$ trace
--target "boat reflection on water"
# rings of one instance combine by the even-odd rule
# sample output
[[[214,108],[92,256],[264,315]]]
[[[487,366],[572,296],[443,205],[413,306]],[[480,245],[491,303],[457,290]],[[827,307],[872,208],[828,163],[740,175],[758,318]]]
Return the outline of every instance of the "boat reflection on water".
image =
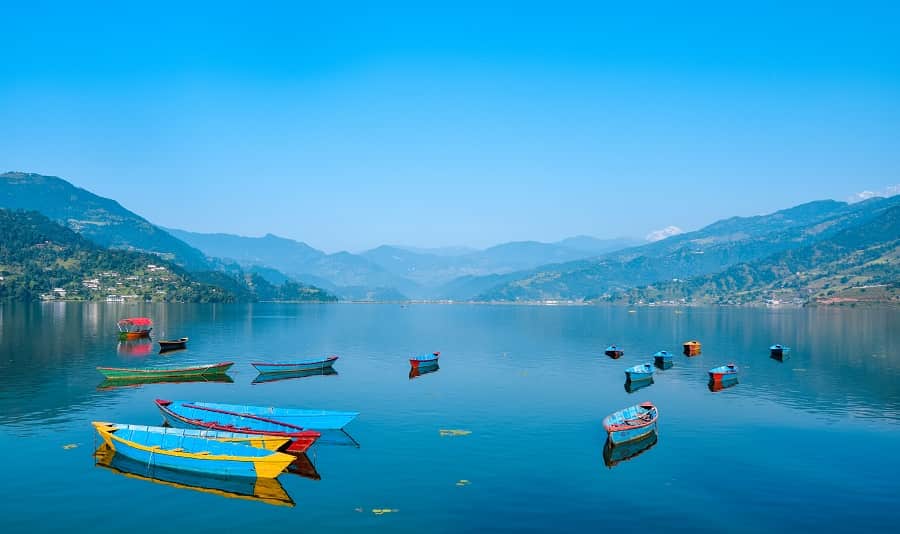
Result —
[[[261,373],[250,383],[254,384],[258,384],[274,382],[284,380],[296,379],[317,376],[327,376],[338,375],[337,371],[330,367],[329,368],[281,373]]]
[[[149,467],[142,462],[137,462],[119,454],[104,444],[95,453],[96,465],[129,478],[147,481],[171,487],[190,490],[232,498],[257,501],[272,505],[293,507],[295,503],[277,479],[237,477],[220,477],[204,475],[157,467]]]
[[[710,380],[708,384],[709,390],[713,392],[717,392],[734,386],[738,384],[738,380],[736,376],[732,378],[724,378],[720,380]]]
[[[148,337],[141,338],[124,340],[120,340],[117,345],[117,352],[120,356],[137,357],[149,356],[153,351],[154,345],[152,340]]]
[[[417,367],[411,367],[409,374],[409,379],[413,379],[424,375],[436,372],[441,369],[436,361],[435,363],[427,365],[421,364]]]
[[[624,385],[625,391],[629,393],[633,393],[651,385],[655,382],[651,376],[650,378],[638,380],[626,380]]]
[[[185,383],[197,382],[220,383],[233,383],[233,379],[227,374],[207,376],[195,376],[174,378],[172,377],[143,377],[128,379],[105,379],[102,383],[97,386],[97,390],[109,390],[121,388],[136,387],[149,384],[162,384]]]
[[[614,445],[608,438],[604,446],[603,453],[604,462],[607,467],[611,468],[620,463],[632,459],[653,447],[658,442],[658,433],[654,431],[638,439],[617,445]]]
[[[360,444],[347,432],[344,430],[331,429],[329,430],[318,430],[320,437],[316,440],[315,445],[334,446],[346,446],[360,448]]]
[[[313,480],[321,480],[321,477],[317,471],[312,461],[305,452],[296,455],[296,459],[288,466],[287,471],[290,473],[295,474]]]

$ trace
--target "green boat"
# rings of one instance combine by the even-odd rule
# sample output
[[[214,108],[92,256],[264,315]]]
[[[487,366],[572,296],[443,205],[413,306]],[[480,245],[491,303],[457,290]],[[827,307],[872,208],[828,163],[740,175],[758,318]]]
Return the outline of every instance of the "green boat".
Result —
[[[234,362],[223,362],[219,363],[189,367],[126,368],[97,367],[97,370],[101,372],[107,379],[116,380],[146,378],[205,377],[225,374]]]

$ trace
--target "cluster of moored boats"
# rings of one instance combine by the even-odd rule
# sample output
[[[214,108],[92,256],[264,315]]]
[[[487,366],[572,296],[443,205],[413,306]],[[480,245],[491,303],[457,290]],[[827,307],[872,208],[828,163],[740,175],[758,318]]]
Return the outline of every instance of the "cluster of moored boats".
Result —
[[[97,457],[112,452],[149,467],[208,475],[265,479],[274,479],[287,470],[322,436],[322,432],[336,431],[342,433],[345,426],[358,416],[358,412],[305,409],[157,399],[154,403],[163,416],[166,426],[154,426],[100,422],[92,422],[103,443]],[[97,368],[110,382],[122,381],[130,383],[154,382],[162,379],[185,380],[199,378],[212,380],[225,374],[232,366],[233,361],[187,367]],[[328,356],[321,358],[278,363],[256,362],[250,364],[262,375],[331,369],[339,357]],[[149,337],[153,322],[147,318],[130,318],[118,322],[120,335],[128,338]],[[429,372],[437,367],[440,352],[409,358],[410,366],[414,371]]]
[[[604,418],[603,425],[608,437],[604,452],[605,461],[610,467],[623,460],[634,456],[653,446],[658,439],[657,433],[658,408],[651,402],[647,401],[617,411]],[[654,365],[661,369],[670,369],[674,364],[674,355],[664,349],[653,354],[653,363],[644,363],[625,369],[626,381],[625,388],[629,393],[653,383]],[[733,362],[709,369],[709,387],[713,392],[737,385],[738,368]],[[791,348],[780,344],[776,344],[769,347],[771,357],[780,361],[788,358]],[[683,343],[683,355],[690,357],[701,355],[701,343],[693,340]],[[611,345],[604,350],[606,355],[614,359],[624,356],[624,350],[616,345]]]

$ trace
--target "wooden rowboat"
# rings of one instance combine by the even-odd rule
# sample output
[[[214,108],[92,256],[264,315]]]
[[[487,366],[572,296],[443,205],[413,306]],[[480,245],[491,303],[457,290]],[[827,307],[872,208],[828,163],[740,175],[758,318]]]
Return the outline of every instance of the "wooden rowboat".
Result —
[[[409,359],[410,365],[414,368],[424,367],[437,365],[439,360],[440,352],[434,352],[429,355],[425,355],[415,356]]]
[[[147,465],[192,472],[243,477],[276,478],[295,459],[291,455],[247,445],[197,437],[148,431],[137,428],[123,429],[101,422],[94,422],[93,426],[106,444],[116,452]]]
[[[135,339],[145,337],[149,337],[153,323],[151,319],[144,317],[125,318],[117,322],[117,327],[121,338],[126,339]]]
[[[281,450],[289,444],[290,439],[286,437],[245,434],[233,432],[191,429],[114,423],[99,423],[118,430],[137,430],[168,435],[195,437],[242,444],[274,451]]]
[[[184,337],[174,340],[159,340],[160,352],[172,350],[181,349],[185,348],[187,343],[189,339],[188,337]]]
[[[653,365],[646,363],[631,367],[625,370],[626,379],[632,381],[647,380],[652,378],[654,372]]]
[[[286,427],[295,429],[326,430],[340,430],[360,414],[354,412],[254,406],[219,403],[157,400],[157,405],[185,418],[222,424],[234,424],[265,432],[269,430],[279,431]]]
[[[667,351],[663,350],[664,351],[659,351],[654,354],[654,361],[655,365],[661,369],[670,369],[673,365],[673,354]]]
[[[787,359],[789,356],[791,348],[780,344],[775,344],[770,347],[770,357],[780,360]]]
[[[711,369],[708,371],[711,381],[720,382],[724,380],[733,379],[737,377],[738,369],[736,365],[731,363]]]
[[[288,363],[263,363],[259,362],[250,364],[261,374],[282,373],[290,373],[319,370],[332,368],[339,356],[329,356],[325,358],[311,359]]]
[[[177,427],[229,431],[257,435],[268,435],[286,437],[292,441],[287,451],[294,453],[306,452],[321,436],[319,432],[269,418],[219,410],[211,411],[202,409],[188,403],[156,399],[156,404],[168,423]]]
[[[655,431],[657,427],[658,410],[651,402],[645,402],[615,412],[604,418],[603,425],[608,434],[609,441],[614,445],[637,440]]]
[[[223,362],[219,363],[189,367],[168,367],[146,368],[123,368],[97,367],[97,370],[109,379],[134,379],[148,377],[165,378],[182,377],[198,377],[222,375],[233,365],[233,362]]]
[[[683,351],[684,355],[689,356],[695,356],[701,354],[701,342],[694,340],[683,343]]]
[[[277,479],[271,478],[257,478],[218,476],[170,469],[157,466],[149,466],[117,453],[104,443],[95,452],[96,465],[116,474],[132,479],[141,480],[170,487],[195,491],[230,498],[256,501],[272,505],[293,507],[295,503]]]
[[[606,349],[604,354],[614,359],[617,359],[624,355],[624,351],[615,345],[609,345]]]

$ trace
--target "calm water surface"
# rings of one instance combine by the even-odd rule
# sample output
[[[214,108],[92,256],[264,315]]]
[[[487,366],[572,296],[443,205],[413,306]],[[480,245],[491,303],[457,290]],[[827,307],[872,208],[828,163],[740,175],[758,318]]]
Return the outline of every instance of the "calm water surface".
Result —
[[[387,530],[392,531],[670,529],[697,531],[831,531],[892,530],[900,519],[900,315],[892,310],[830,310],[640,309],[634,314],[623,308],[411,305],[145,305],[56,303],[0,306],[0,455],[3,459],[0,520],[2,531],[120,531],[124,517],[131,532],[160,532],[161,520],[187,531],[204,532],[282,524],[305,530]],[[305,475],[282,474],[278,489],[293,507],[237,498],[147,480],[97,465],[91,420],[161,424],[153,398],[217,401],[361,411],[361,416],[346,428],[359,447],[318,444],[311,450]],[[660,407],[659,440],[634,458],[606,467],[601,419],[609,412],[645,400]],[[95,367],[206,363],[233,359],[232,383],[188,383],[105,389]],[[255,384],[250,361],[287,358],[338,353],[337,374]],[[117,318],[146,314],[155,320],[154,338],[190,336],[189,350],[160,355],[144,346],[118,345],[114,329]],[[654,384],[629,394],[622,371],[663,348],[677,353],[674,368],[656,372]],[[738,385],[715,393],[707,387],[707,369],[730,361],[742,368]],[[440,370],[410,379],[407,356],[440,349]],[[680,343],[693,337],[703,341],[703,355],[689,359],[680,355]],[[766,347],[777,341],[795,348],[790,360],[771,360]],[[610,342],[624,346],[625,356],[615,361],[602,354]],[[471,431],[467,436],[441,436],[441,428]]]

